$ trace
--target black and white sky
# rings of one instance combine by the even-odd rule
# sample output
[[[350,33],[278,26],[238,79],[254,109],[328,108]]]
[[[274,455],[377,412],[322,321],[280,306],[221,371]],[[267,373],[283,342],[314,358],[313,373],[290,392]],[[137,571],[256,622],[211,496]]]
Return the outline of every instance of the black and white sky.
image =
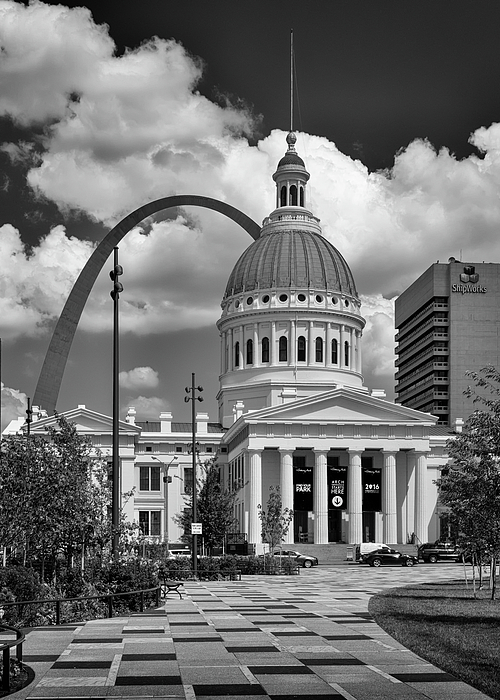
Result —
[[[99,0],[85,3],[0,1],[0,336],[2,340],[2,425],[23,412],[35,388],[52,329],[76,277],[92,251],[112,225],[143,203],[172,194],[202,194],[229,202],[259,222],[274,208],[274,184],[271,176],[286,147],[285,137],[290,125],[290,29],[294,32],[296,73],[295,128],[298,134],[297,148],[311,174],[308,199],[328,239],[342,252],[354,274],[367,322],[363,343],[365,384],[394,394],[394,298],[435,260],[500,261],[500,4],[489,0],[286,0],[144,0]],[[172,410],[177,421],[188,417],[182,396],[193,371],[205,389],[205,408],[215,421],[220,347],[215,324],[229,271],[252,239],[230,221],[213,212],[185,208],[145,221],[119,245],[125,291],[121,297],[121,405],[135,405],[139,417],[155,419],[161,410]],[[112,305],[107,267],[95,286],[75,338],[58,403],[60,412],[82,403],[102,413],[111,413]]]

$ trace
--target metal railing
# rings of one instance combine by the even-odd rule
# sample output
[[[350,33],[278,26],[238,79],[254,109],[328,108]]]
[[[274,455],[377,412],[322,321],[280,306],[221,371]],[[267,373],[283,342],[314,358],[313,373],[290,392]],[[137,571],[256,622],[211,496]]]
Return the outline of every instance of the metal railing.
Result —
[[[114,599],[116,598],[134,595],[140,595],[139,605],[140,607],[140,612],[144,612],[145,596],[146,593],[153,593],[155,597],[155,603],[158,608],[160,601],[161,585],[150,588],[118,593],[117,592],[101,594],[96,595],[70,598],[60,598],[40,599],[25,601],[6,602],[1,604],[2,609],[15,606],[19,607],[31,605],[54,605],[55,611],[55,625],[61,624],[61,605],[65,603],[80,602],[92,600],[103,600],[107,601],[107,614],[108,618],[113,618]]]

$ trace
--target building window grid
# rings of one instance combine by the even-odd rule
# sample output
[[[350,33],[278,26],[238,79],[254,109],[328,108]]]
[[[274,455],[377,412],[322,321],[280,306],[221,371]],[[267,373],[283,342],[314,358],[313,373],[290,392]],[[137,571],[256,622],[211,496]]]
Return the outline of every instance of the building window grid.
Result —
[[[161,533],[161,511],[153,510],[150,511],[146,510],[139,510],[139,526],[141,531],[144,536],[151,536],[158,537]]]
[[[139,491],[160,491],[160,466],[140,466],[139,481]]]

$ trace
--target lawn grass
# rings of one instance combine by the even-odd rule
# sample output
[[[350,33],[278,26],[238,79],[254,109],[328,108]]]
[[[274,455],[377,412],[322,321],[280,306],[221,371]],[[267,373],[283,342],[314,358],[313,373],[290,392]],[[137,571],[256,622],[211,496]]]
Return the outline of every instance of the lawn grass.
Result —
[[[369,611],[381,627],[402,644],[434,665],[487,694],[496,700],[500,700],[500,674],[499,665],[500,637],[500,601],[490,601],[490,590],[484,590],[477,593],[479,599],[473,599],[471,584],[467,588],[463,581],[430,583],[389,590],[372,597],[369,604]]]

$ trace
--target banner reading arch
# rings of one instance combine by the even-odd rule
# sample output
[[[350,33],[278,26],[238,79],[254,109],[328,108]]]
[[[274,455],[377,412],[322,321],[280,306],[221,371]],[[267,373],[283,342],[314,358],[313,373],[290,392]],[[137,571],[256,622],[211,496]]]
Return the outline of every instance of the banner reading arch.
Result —
[[[122,220],[109,232],[97,247],[85,265],[74,285],[58,320],[49,345],[39,377],[32,404],[45,409],[50,416],[54,414],[61,384],[67,360],[77,327],[86,302],[99,273],[113,250],[126,234],[147,217],[169,208],[185,206],[198,206],[216,211],[231,219],[245,230],[256,240],[260,234],[260,226],[241,211],[224,202],[209,197],[194,195],[175,195],[156,200],[137,209]]]

